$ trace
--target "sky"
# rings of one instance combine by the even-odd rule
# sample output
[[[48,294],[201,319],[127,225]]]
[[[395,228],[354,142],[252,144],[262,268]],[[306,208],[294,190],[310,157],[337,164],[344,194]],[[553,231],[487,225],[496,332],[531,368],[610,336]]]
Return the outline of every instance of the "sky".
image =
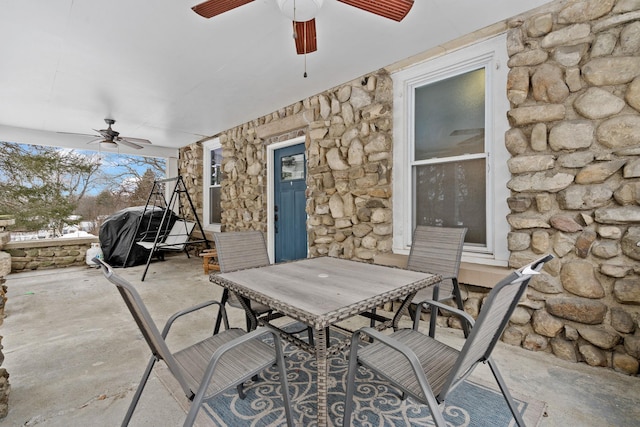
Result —
[[[138,175],[142,176],[150,166],[146,165],[136,165],[131,161],[136,158],[141,158],[144,156],[140,156],[112,153],[107,153],[101,152],[99,154],[102,160],[101,170],[105,175],[114,176],[124,173],[128,170],[127,165],[137,171]],[[92,195],[96,195],[105,188],[109,187],[113,188],[113,183],[104,182],[88,193]],[[86,151],[77,151],[90,156],[96,154],[96,152]],[[129,178],[130,180],[134,180],[133,178]]]

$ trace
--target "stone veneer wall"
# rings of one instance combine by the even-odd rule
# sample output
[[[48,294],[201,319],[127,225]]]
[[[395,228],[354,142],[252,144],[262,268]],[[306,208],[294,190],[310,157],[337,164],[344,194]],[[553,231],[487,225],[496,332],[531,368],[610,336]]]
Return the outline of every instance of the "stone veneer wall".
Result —
[[[0,217],[0,326],[3,324],[5,304],[7,301],[7,296],[6,277],[11,273],[11,256],[6,252],[2,251],[4,247],[10,240],[10,234],[5,228],[15,224],[15,219],[4,217]],[[6,417],[9,409],[8,402],[10,391],[9,374],[5,368],[0,367],[0,419]],[[2,351],[3,347],[1,343],[3,337],[0,335],[0,366],[2,366],[4,359],[4,355]]]
[[[201,143],[194,143],[180,149],[180,153],[178,161],[178,169],[180,174],[183,178],[187,191],[200,221],[203,219],[203,175],[203,149]],[[182,195],[180,202],[183,207],[187,207],[182,214],[188,219],[195,220],[188,203],[186,196]]]
[[[225,132],[219,136],[223,152],[223,170],[226,177],[222,184],[222,225],[225,230],[267,230],[266,169],[266,145],[305,135],[308,166],[307,187],[308,239],[311,257],[325,254],[352,259],[370,260],[379,252],[390,252],[392,233],[391,214],[391,166],[392,82],[386,71],[378,71]],[[182,149],[180,155],[180,172],[188,186],[197,190],[190,194],[194,200],[202,201],[202,150],[198,143]]]
[[[543,253],[552,252],[557,258],[547,270],[550,274],[531,281],[528,303],[518,308],[503,340],[531,350],[550,352],[563,359],[612,368],[633,375],[638,373],[640,354],[640,332],[637,325],[640,315],[640,160],[640,0],[588,0],[559,2],[557,10],[510,22],[508,45],[510,71],[507,94],[513,108],[507,113],[512,127],[506,135],[506,145],[512,156],[508,165],[512,178],[508,185],[511,190],[509,223],[512,231],[508,239],[512,266],[519,266]]]
[[[640,0],[560,0],[552,3],[545,13],[509,21],[508,45],[510,74],[505,94],[513,105],[508,114],[512,127],[504,139],[511,156],[508,166],[512,174],[509,221],[512,231],[509,235],[510,266],[518,267],[546,252],[552,252],[557,258],[546,267],[548,273],[532,280],[527,299],[518,307],[502,340],[531,350],[549,352],[563,359],[612,368],[636,376],[640,354],[640,264],[640,224],[640,102],[638,98],[640,90]],[[222,185],[223,227],[227,230],[266,229],[266,145],[305,133],[308,158],[308,231],[311,256],[323,254],[370,261],[377,254],[391,252],[392,81],[386,71],[378,71],[222,133],[223,167],[227,177]],[[180,173],[198,190],[191,193],[194,200],[202,201],[202,151],[198,143],[181,150]],[[465,309],[476,316],[483,296],[475,287],[465,303]],[[439,324],[460,327],[449,319],[439,319]]]

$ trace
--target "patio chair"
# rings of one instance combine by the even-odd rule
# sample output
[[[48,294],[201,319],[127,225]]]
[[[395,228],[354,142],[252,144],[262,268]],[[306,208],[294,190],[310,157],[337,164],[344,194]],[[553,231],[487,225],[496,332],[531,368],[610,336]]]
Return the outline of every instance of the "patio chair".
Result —
[[[458,276],[465,236],[467,231],[465,227],[454,228],[450,227],[424,226],[417,226],[414,231],[410,252],[406,269],[437,274],[442,277],[442,281],[434,285],[419,291],[411,301],[415,304],[421,304],[426,300],[442,301],[450,299],[455,299],[458,309],[463,310],[463,302],[459,287]],[[432,307],[430,326],[430,336],[434,336],[438,311],[438,307]],[[464,331],[468,336],[468,329],[465,324]]]
[[[355,376],[360,364],[377,373],[400,389],[404,396],[409,395],[419,402],[428,405],[436,426],[442,427],[446,425],[441,410],[449,393],[464,381],[481,361],[488,364],[519,427],[525,426],[522,418],[495,363],[490,356],[526,288],[531,277],[539,272],[545,263],[553,258],[550,254],[512,273],[498,283],[490,292],[476,321],[465,312],[436,301],[425,301],[428,305],[435,306],[459,316],[471,326],[471,331],[460,351],[418,331],[419,315],[415,318],[413,329],[404,329],[385,335],[371,328],[363,328],[353,334],[350,352],[343,426],[349,426],[353,409],[353,397],[356,386]],[[359,348],[359,337],[373,338],[373,343]],[[418,315],[422,304],[417,306]]]
[[[248,268],[261,267],[270,264],[266,243],[262,232],[250,230],[251,231],[221,232],[214,233],[215,245],[217,251],[219,268],[221,273]],[[258,323],[266,322],[283,316],[279,313],[275,313],[270,307],[257,302],[239,298],[232,292],[225,288],[222,295],[221,303],[227,303],[232,307],[244,309],[246,313],[247,331],[257,327]],[[313,345],[313,333],[311,328],[306,328],[310,344]],[[216,323],[216,332],[220,326],[220,314]]]
[[[128,282],[115,274],[110,265],[95,257],[92,262],[99,264],[105,277],[117,287],[152,352],[149,361],[121,426],[128,425],[156,361],[163,360],[171,373],[178,382],[188,399],[192,401],[184,426],[193,425],[203,400],[212,398],[232,387],[238,387],[239,393],[243,396],[241,389],[243,383],[274,363],[278,365],[285,412],[288,426],[292,426],[291,408],[282,347],[279,335],[269,328],[259,328],[250,333],[246,333],[240,329],[229,329],[227,316],[223,305],[216,301],[208,301],[178,312],[171,316],[165,325],[161,333],[152,319],[136,289]],[[174,321],[183,316],[217,304],[225,326],[225,330],[174,353],[170,351],[165,340]],[[263,339],[269,335],[273,338],[275,347],[265,343]]]

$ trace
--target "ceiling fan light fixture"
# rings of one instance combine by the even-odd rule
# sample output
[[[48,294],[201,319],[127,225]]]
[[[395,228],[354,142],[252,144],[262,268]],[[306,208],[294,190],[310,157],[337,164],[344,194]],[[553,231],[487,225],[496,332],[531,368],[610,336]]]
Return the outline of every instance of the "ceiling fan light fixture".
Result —
[[[301,22],[309,21],[315,17],[322,6],[324,0],[277,0],[278,7],[285,16],[294,21]]]
[[[111,149],[118,148],[118,144],[112,141],[102,141],[101,140],[100,145],[102,148],[107,148]]]

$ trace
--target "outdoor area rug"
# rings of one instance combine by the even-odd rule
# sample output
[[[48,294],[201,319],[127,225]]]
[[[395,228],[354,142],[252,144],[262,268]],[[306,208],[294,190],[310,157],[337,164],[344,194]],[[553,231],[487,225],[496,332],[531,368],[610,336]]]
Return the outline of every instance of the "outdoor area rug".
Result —
[[[273,366],[260,374],[258,381],[250,381],[245,384],[246,400],[240,399],[235,388],[205,403],[199,414],[197,426],[286,426],[277,368]],[[357,388],[354,398],[354,413],[351,426],[434,426],[427,406],[417,403],[412,399],[401,400],[399,391],[366,369],[361,368],[356,378]],[[444,414],[448,426],[488,427],[511,426],[516,424],[503,397],[497,389],[497,385],[488,386],[469,380],[457,388],[447,399]],[[316,367],[314,357],[290,344],[286,344],[287,370],[295,424],[304,427],[316,425]],[[348,363],[344,354],[339,354],[329,359],[329,417],[332,425],[341,426],[344,409],[345,385]],[[538,426],[547,404],[511,391],[527,426]],[[167,381],[168,372],[158,375],[167,388],[180,394],[175,382]],[[188,403],[185,397],[174,395],[179,401],[187,411]]]

